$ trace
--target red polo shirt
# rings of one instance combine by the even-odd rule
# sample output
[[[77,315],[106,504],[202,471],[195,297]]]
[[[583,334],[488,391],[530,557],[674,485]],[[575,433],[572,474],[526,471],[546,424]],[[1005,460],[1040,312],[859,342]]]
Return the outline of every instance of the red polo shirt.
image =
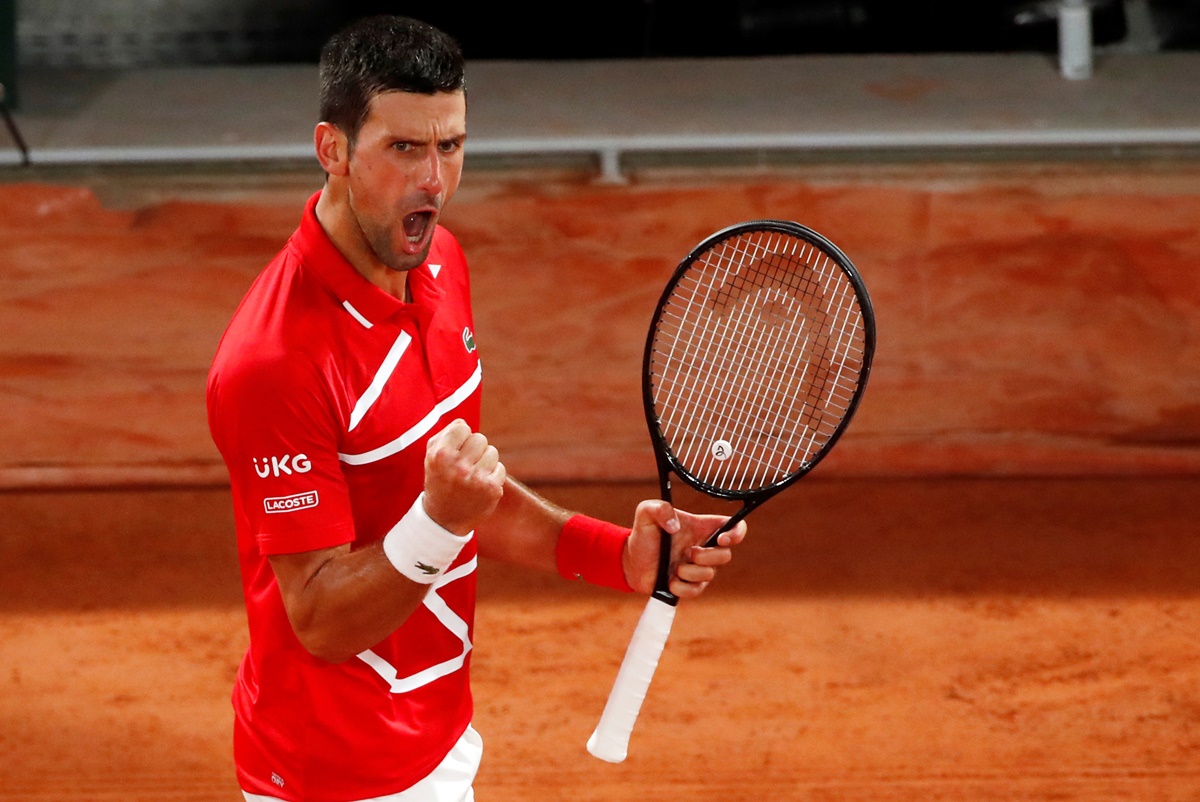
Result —
[[[457,416],[478,429],[481,368],[474,340],[466,260],[455,238],[439,226],[427,262],[408,274],[412,303],[403,303],[366,281],[336,249],[314,216],[317,193],[308,202],[299,228],[249,289],[222,339],[209,376],[207,396],[210,430],[230,473],[250,640],[233,692],[235,715],[234,753],[241,787],[247,792],[306,802],[341,802],[400,792],[428,774],[448,752],[471,721],[472,701],[468,679],[475,598],[476,547],[472,539],[408,621],[382,642],[343,664],[329,664],[303,649],[288,620],[268,556],[378,541],[407,511],[423,487],[425,441]]]

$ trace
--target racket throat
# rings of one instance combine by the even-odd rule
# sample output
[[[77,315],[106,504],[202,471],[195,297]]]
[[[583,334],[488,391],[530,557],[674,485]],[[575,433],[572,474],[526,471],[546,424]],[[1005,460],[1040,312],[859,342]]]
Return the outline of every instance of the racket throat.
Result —
[[[720,535],[732,530],[735,527],[755,509],[762,503],[764,499],[750,500],[744,503],[742,508],[732,516],[712,535],[708,539],[704,544],[704,548],[712,548],[718,545],[718,540]]]

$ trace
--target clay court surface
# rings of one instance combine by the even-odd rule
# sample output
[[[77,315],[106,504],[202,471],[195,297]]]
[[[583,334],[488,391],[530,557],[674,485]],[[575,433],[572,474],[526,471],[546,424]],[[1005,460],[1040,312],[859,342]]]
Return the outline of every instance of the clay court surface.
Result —
[[[643,601],[483,563],[473,668],[479,727],[488,747],[476,790],[480,801],[601,800],[1200,800],[1200,328],[1200,164],[1182,160],[1047,163],[819,165],[647,172],[625,186],[599,186],[571,172],[471,173],[447,217],[474,263],[478,339],[485,364],[484,424],[512,471],[558,502],[623,522],[638,499],[657,494],[637,389],[644,328],[672,264],[709,231],[753,216],[794,218],[824,232],[852,256],[870,286],[879,316],[879,350],[864,407],[836,452],[807,479],[757,512],[735,563],[702,600],[683,605],[624,765],[602,764],[584,751]],[[204,422],[203,379],[222,328],[251,279],[289,234],[318,178],[306,170],[204,173],[193,170],[0,175],[0,790],[0,801],[238,800],[230,753],[230,684],[246,642],[227,488]]]

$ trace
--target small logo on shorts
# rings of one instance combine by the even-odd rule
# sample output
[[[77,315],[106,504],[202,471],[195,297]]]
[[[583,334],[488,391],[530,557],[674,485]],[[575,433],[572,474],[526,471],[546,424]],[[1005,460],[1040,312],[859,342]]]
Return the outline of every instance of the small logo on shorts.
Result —
[[[473,333],[470,329],[465,327],[462,334],[464,345],[468,353],[475,352],[477,348]]]
[[[284,513],[313,508],[319,505],[319,499],[317,491],[306,492],[283,497],[273,497],[264,499],[265,512],[269,514],[276,513]]]

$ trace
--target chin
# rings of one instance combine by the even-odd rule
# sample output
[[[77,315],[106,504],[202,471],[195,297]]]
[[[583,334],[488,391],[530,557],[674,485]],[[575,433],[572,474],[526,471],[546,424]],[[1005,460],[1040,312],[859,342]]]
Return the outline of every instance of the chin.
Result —
[[[425,262],[424,258],[419,258],[413,257],[402,262],[398,262],[395,260],[390,260],[383,262],[390,271],[400,273],[406,273],[421,266]]]
[[[396,272],[407,272],[421,266],[428,258],[430,246],[417,253],[410,254],[396,248],[388,247],[385,253],[379,248],[374,248],[379,261],[390,270]]]

